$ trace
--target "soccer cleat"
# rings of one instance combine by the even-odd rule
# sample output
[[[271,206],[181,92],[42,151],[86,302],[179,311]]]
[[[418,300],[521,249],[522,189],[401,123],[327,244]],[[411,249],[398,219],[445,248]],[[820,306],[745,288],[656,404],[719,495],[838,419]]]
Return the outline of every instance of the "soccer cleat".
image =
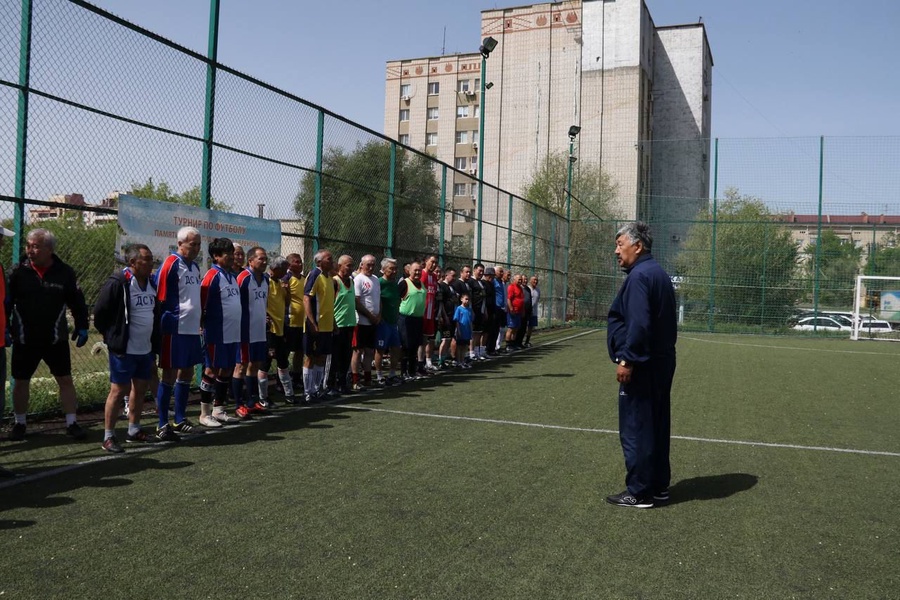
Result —
[[[134,434],[127,434],[125,439],[126,443],[146,443],[149,441],[149,437],[143,430],[139,430]]]
[[[252,419],[251,411],[246,406],[242,405],[236,409],[235,413],[240,420],[245,421]]]
[[[187,434],[196,433],[197,427],[191,422],[187,419],[179,423],[172,425],[172,430],[179,434]]]
[[[172,429],[171,425],[167,424],[161,428],[158,428],[156,432],[156,437],[159,441],[166,442],[179,442],[181,439],[179,435]]]
[[[353,384],[351,388],[353,392],[360,392],[365,391],[366,387],[360,382],[358,382]]]
[[[72,424],[66,427],[66,434],[70,436],[76,440],[83,440],[87,437],[87,433],[77,422],[73,422]]]
[[[253,404],[250,410],[251,414],[264,414],[268,412],[267,407],[258,401]]]
[[[8,437],[10,441],[20,441],[25,439],[26,431],[26,425],[23,423],[15,423],[12,428],[10,432]]]
[[[626,490],[622,492],[622,493],[606,497],[606,501],[611,504],[618,506],[627,507],[646,509],[654,506],[652,498],[642,497],[636,497]]]
[[[113,437],[107,438],[102,444],[102,449],[108,452],[113,453],[124,453],[124,450],[118,442],[114,435]]]
[[[254,406],[261,406],[265,410],[269,410],[274,408],[274,402],[268,399],[260,399]]]
[[[199,423],[205,427],[212,428],[218,428],[222,427],[222,423],[217,419],[211,415],[201,415],[199,419]]]
[[[240,419],[233,417],[228,414],[224,408],[214,408],[212,415],[212,417],[224,425],[234,424],[240,422]]]
[[[290,405],[294,405],[298,404],[298,402],[297,398],[293,395],[286,395],[285,398],[285,402]]]

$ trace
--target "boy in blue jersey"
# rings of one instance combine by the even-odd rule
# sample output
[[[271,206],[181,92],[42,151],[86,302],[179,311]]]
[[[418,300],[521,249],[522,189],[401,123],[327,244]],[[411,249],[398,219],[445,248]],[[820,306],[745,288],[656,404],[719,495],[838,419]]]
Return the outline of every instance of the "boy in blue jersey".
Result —
[[[232,272],[235,251],[233,242],[227,238],[215,238],[208,246],[208,252],[213,261],[213,265],[204,276],[201,286],[201,303],[203,311],[203,328],[205,348],[205,368],[201,383],[201,409],[200,424],[212,428],[220,427],[224,424],[236,422],[236,418],[229,416],[225,410],[225,404],[241,341],[241,301],[236,277]]]
[[[471,368],[471,364],[466,361],[469,345],[472,339],[474,316],[472,309],[469,305],[470,299],[467,293],[460,294],[460,306],[456,307],[453,318],[456,325],[454,337],[456,341],[456,359],[458,368]]]

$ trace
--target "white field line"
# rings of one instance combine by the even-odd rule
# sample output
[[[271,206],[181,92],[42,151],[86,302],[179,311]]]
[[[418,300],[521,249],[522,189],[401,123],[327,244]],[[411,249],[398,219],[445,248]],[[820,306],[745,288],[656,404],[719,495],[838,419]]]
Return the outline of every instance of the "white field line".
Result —
[[[819,352],[845,354],[868,355],[882,356],[889,357],[893,359],[897,359],[897,354],[878,352],[846,350],[822,349],[760,344],[754,344],[716,340],[683,336],[679,336],[679,339],[685,339],[698,342],[715,344],[750,347],[779,350],[786,350],[810,352]]]
[[[619,435],[618,430],[576,427],[495,419],[427,413],[376,408],[352,405],[334,405],[341,408],[360,411],[396,414],[400,415],[495,424],[579,432]],[[789,449],[807,450],[881,456],[900,457],[900,452],[896,452],[865,450],[818,446],[813,446],[737,440],[733,440],[673,435],[671,439],[709,443],[713,443]]]

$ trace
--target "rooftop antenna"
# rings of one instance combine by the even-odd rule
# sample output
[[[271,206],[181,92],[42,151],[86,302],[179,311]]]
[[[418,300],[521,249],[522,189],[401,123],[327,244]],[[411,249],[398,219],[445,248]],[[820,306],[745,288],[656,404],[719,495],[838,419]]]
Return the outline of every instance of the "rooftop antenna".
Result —
[[[444,26],[443,31],[443,36],[442,47],[441,56],[445,55],[446,39],[446,26]]]

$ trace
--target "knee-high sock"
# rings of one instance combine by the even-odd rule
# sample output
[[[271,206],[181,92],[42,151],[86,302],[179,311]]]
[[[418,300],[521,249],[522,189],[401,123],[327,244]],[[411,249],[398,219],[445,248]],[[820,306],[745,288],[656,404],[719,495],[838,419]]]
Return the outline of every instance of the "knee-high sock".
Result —
[[[231,388],[235,401],[236,407],[245,406],[244,393],[244,377],[231,377]]]
[[[180,423],[185,420],[187,408],[190,389],[190,382],[179,380],[175,382],[174,391],[174,403],[175,413],[174,417],[175,423]]]
[[[314,368],[314,387],[316,391],[320,391],[324,389],[325,380],[326,374],[326,367],[317,365]]]
[[[159,420],[159,428],[162,428],[168,424],[168,416],[173,389],[171,384],[161,381],[160,380],[157,393],[157,409]]]
[[[224,379],[216,378],[214,386],[214,406],[224,406],[227,401],[227,396],[230,383],[228,379]]]
[[[252,407],[258,399],[258,386],[256,377],[249,376],[245,376],[244,381],[247,403],[248,407]]]
[[[305,393],[309,394],[313,394],[315,392],[313,368],[303,367],[303,381]]]
[[[210,403],[212,400],[213,394],[215,387],[215,378],[204,373],[201,378],[200,389],[201,403]]]
[[[266,400],[268,397],[268,372],[260,370],[257,375],[258,388],[259,396],[262,400]]]
[[[294,395],[292,378],[290,372],[286,369],[278,369],[278,377],[281,382],[284,389],[284,393],[287,398],[289,398]]]

